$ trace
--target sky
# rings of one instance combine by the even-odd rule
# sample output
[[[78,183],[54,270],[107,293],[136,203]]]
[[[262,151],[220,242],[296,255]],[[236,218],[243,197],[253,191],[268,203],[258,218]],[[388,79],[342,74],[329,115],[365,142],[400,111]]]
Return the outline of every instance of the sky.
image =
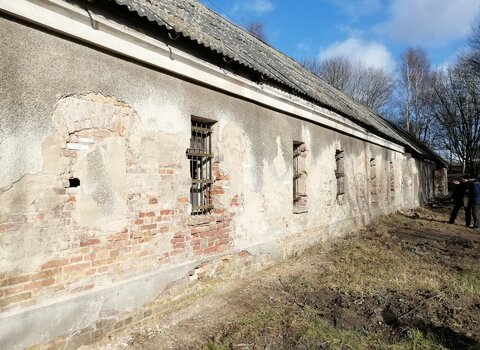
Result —
[[[268,43],[278,50],[297,60],[317,58],[321,59],[343,55],[372,66],[384,68],[392,73],[395,69],[395,62],[407,47],[422,47],[427,53],[433,67],[440,67],[453,62],[458,52],[465,46],[473,25],[480,16],[480,0],[197,0],[237,25],[245,27],[249,23],[257,21],[263,24]]]

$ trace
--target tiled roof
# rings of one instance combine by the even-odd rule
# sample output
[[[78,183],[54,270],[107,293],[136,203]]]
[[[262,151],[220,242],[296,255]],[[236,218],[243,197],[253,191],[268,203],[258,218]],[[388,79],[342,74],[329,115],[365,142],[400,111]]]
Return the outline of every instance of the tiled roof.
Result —
[[[341,114],[372,132],[405,146],[412,151],[438,162],[445,163],[434,152],[411,136],[394,127],[385,119],[322,80],[291,58],[273,48],[217,14],[195,0],[113,0],[118,4],[127,6],[129,10],[167,29],[180,33],[185,37],[226,57],[235,61],[244,66],[261,74],[266,78],[271,79],[301,95],[308,97],[321,106]]]

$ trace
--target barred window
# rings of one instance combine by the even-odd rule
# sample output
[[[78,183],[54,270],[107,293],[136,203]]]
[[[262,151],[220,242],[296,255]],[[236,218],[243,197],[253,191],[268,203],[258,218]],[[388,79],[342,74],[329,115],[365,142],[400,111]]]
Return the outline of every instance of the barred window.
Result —
[[[341,150],[337,149],[335,153],[335,158],[336,164],[335,175],[337,182],[337,197],[342,196],[345,192],[345,170],[344,172],[345,165],[344,152]]]
[[[375,158],[372,157],[370,160],[370,188],[371,202],[373,205],[377,205],[377,173],[376,162]]]
[[[212,133],[212,123],[192,119],[191,126],[191,132],[190,147],[186,152],[190,165],[190,172],[192,184],[190,190],[190,200],[192,207],[192,215],[205,214],[213,208],[211,194],[211,190],[213,182],[212,169],[212,160],[213,160],[211,135]]]
[[[393,162],[390,162],[390,191],[393,192],[395,191],[395,179],[394,166]]]
[[[306,168],[306,148],[304,143],[295,141],[293,143],[293,196],[294,212],[298,212],[301,208],[305,209],[307,204],[306,183],[306,175],[307,177]]]

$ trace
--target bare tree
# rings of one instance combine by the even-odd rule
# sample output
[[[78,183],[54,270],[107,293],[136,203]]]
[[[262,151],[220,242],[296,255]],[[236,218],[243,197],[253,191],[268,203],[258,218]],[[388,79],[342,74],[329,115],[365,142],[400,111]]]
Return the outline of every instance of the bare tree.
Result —
[[[321,61],[318,59],[308,59],[303,61],[302,64],[316,75],[320,77],[325,81],[334,87],[347,93],[344,89],[346,88],[350,79],[353,74],[354,67],[348,58],[341,56],[332,58]]]
[[[383,69],[371,66],[367,66],[359,62],[354,67],[354,71],[348,89],[351,96],[358,101],[373,110],[383,114],[389,101],[394,85],[394,80],[392,76]]]
[[[465,56],[466,61],[470,66],[474,74],[480,77],[480,17],[473,28],[473,31],[469,41],[469,50]]]
[[[417,48],[408,48],[401,56],[398,62],[398,81],[396,95],[397,104],[401,118],[400,123],[404,129],[408,131],[420,140],[431,145],[433,142],[432,128],[434,119],[431,113],[429,101],[431,94],[431,67],[427,55],[423,49]]]
[[[444,71],[436,72],[432,80],[433,99],[431,101],[432,113],[440,124],[443,133],[442,144],[443,148],[449,151],[458,159],[463,163],[463,170],[478,176],[478,162],[480,155],[480,91],[477,86],[480,86],[480,78],[461,57],[455,64]]]
[[[245,29],[251,34],[258,39],[264,42],[267,42],[267,37],[265,33],[265,28],[262,22],[255,21],[248,24]]]
[[[302,64],[318,76],[334,87],[342,91],[354,99],[375,111],[380,113],[384,112],[386,106],[390,98],[394,84],[393,78],[389,73],[382,69],[365,65],[360,62],[352,62],[349,58],[342,56],[339,56],[321,61],[315,59],[303,60]]]

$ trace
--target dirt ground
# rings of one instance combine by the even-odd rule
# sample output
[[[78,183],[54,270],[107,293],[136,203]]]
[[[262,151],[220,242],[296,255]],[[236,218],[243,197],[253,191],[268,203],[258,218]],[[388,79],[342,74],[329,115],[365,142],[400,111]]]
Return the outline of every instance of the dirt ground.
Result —
[[[243,280],[216,282],[199,287],[192,296],[178,297],[169,312],[106,338],[88,349],[238,349],[463,349],[480,349],[480,231],[462,226],[463,218],[459,217],[455,225],[447,224],[450,205],[438,203],[432,208],[399,213],[381,218],[365,229],[333,242],[317,246],[276,266]]]

